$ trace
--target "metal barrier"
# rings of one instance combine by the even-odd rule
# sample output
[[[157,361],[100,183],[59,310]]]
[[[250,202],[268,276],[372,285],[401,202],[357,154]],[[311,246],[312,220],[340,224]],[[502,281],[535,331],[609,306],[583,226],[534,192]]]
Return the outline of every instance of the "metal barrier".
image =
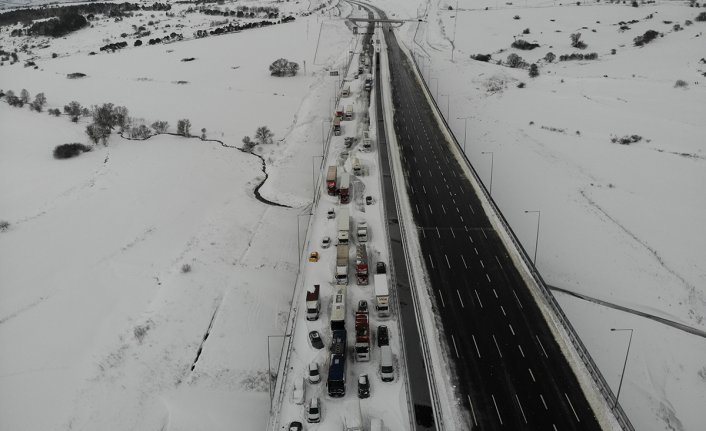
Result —
[[[480,185],[480,190],[512,242],[521,258],[530,270],[530,274],[533,278],[547,302],[566,331],[569,338],[603,397],[610,407],[620,426],[625,430],[634,431],[634,428],[622,407],[617,401],[611,389],[583,343],[556,300],[549,290],[542,277],[482,181],[453,133],[435,100],[431,97],[431,93],[420,69],[416,59],[413,54],[412,58],[418,77],[434,107],[457,148],[462,155],[476,181]]]

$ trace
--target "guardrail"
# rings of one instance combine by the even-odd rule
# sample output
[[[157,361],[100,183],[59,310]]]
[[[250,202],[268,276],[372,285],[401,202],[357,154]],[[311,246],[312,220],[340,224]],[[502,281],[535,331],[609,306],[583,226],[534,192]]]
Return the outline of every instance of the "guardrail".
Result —
[[[571,342],[587,369],[602,396],[608,404],[620,426],[625,430],[630,431],[635,430],[628,417],[614,395],[608,384],[583,343],[551,292],[532,261],[482,181],[453,133],[436,102],[431,96],[430,90],[414,55],[412,55],[414,66],[422,84],[434,107],[457,148],[462,155],[480,188],[482,193],[515,247],[524,263],[530,269],[530,273],[550,307],[566,331]]]

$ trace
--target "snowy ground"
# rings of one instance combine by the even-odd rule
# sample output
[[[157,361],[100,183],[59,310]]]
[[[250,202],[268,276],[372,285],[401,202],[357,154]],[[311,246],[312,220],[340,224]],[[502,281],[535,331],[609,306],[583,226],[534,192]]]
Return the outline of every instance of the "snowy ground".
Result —
[[[262,178],[259,159],[213,142],[162,136],[141,143],[112,137],[109,146],[64,162],[50,159],[56,144],[86,140],[82,125],[0,104],[0,203],[11,229],[0,234],[0,347],[13,354],[0,358],[0,429],[226,429],[236,422],[249,429],[263,428],[268,418],[266,336],[283,332],[297,270],[295,226],[312,195],[312,157],[321,153],[322,121],[330,115],[335,81],[324,69],[343,65],[351,37],[342,20],[313,16],[283,25],[166,45],[125,49],[115,54],[86,55],[147,18],[97,25],[21,55],[19,64],[0,66],[0,88],[46,93],[51,108],[76,100],[86,105],[108,102],[128,106],[131,115],[148,121],[190,119],[195,133],[206,127],[208,137],[236,146],[259,125],[267,125],[275,132],[275,144],[263,151],[271,177],[261,191],[269,199],[295,207],[291,210],[266,206],[253,199],[252,189]],[[488,151],[494,151],[493,196],[530,253],[534,252],[535,218],[523,210],[542,210],[538,266],[548,283],[705,329],[706,236],[701,221],[706,219],[704,123],[704,23],[684,24],[702,11],[677,1],[633,7],[595,2],[579,6],[529,0],[515,4],[493,1],[460,2],[457,16],[455,2],[420,4],[395,0],[376,1],[390,16],[413,17],[427,10],[427,23],[404,25],[398,32],[413,50],[430,57],[423,71],[458,140],[463,143],[464,117],[468,117],[467,155],[486,182],[491,178]],[[559,300],[615,391],[619,377],[628,334],[609,332],[609,327],[635,328],[620,400],[638,430],[701,430],[706,420],[705,340],[652,322],[560,295]],[[468,55],[482,53],[502,61],[513,51],[532,63],[550,51],[558,56],[579,51],[569,46],[569,34],[579,32],[599,60],[540,63],[540,77],[529,78],[526,71],[471,60]],[[306,64],[306,73],[287,79],[270,78],[266,67],[279,56]],[[641,49],[630,42],[650,28],[665,34]],[[510,49],[513,35],[542,45],[531,52]],[[610,142],[611,136],[642,135],[641,142],[625,147]],[[187,15],[195,29],[221,18]],[[0,45],[6,50],[18,42],[2,30]],[[24,68],[21,62],[35,56],[40,69]],[[617,21],[640,20],[621,33]],[[89,75],[81,80],[66,80],[73,71]],[[209,334],[195,367],[191,370],[205,334]],[[688,82],[687,88],[673,88],[677,78]],[[313,230],[319,235],[327,225],[325,220]],[[192,265],[190,273],[180,273],[184,262]],[[295,9],[309,4],[276,3]],[[490,83],[499,84],[500,91],[487,92]],[[680,23],[685,30],[672,32],[673,23]],[[449,39],[455,39],[454,62]]]

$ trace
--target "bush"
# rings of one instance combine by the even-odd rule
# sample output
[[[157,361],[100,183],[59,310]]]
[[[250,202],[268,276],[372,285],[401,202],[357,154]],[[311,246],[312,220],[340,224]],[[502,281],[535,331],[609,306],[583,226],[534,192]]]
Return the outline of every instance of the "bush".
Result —
[[[581,36],[581,33],[575,33],[570,35],[571,42],[571,46],[575,48],[581,49],[585,49],[587,46],[584,42],[580,40]]]
[[[476,55],[471,55],[470,58],[471,58],[478,61],[487,62],[491,59],[491,54],[474,54]]]
[[[299,70],[299,66],[296,62],[291,62],[284,58],[279,59],[274,61],[269,67],[270,72],[272,76],[295,76]]]
[[[536,48],[540,46],[538,45],[540,44],[530,43],[522,39],[519,39],[514,41],[511,45],[514,48],[522,50],[531,50]]]
[[[83,152],[88,152],[92,150],[92,147],[79,143],[70,143],[66,144],[63,144],[56,147],[53,152],[54,159],[66,159],[71,158],[77,156]]]
[[[618,143],[622,145],[630,145],[630,144],[639,142],[642,138],[641,136],[637,135],[627,135],[622,137],[612,136],[611,138],[611,142],[614,143]]]
[[[525,29],[524,29],[522,33],[525,34],[530,34],[530,30],[531,29],[527,28]]]
[[[11,224],[7,221],[3,220],[4,221],[0,221],[0,231],[3,232],[7,231],[9,229],[10,225]]]
[[[191,272],[192,267],[191,269],[191,265],[186,263],[182,265],[181,270],[182,273],[187,273]]]
[[[517,88],[521,88],[519,89],[525,88],[525,84],[524,82],[520,82],[517,84]]]
[[[168,122],[164,121],[157,121],[153,123],[152,123],[151,127],[154,129],[156,134],[164,133],[168,130],[169,126]]]
[[[527,63],[518,55],[513,53],[507,57],[506,64],[508,67],[515,68],[522,68],[526,67]]]
[[[688,87],[688,83],[686,81],[679,79],[675,82],[674,87],[677,88],[686,88]]]
[[[706,22],[706,12],[701,12],[694,20],[698,22]]]
[[[191,125],[190,120],[186,119],[179,119],[177,125],[177,134],[184,136],[190,136],[190,129]]]
[[[539,76],[539,72],[538,68],[536,64],[532,64],[530,67],[529,72],[529,76],[533,78]]]
[[[556,55],[551,52],[548,52],[543,59],[549,63],[553,62],[556,58]]]
[[[652,30],[648,30],[641,36],[637,36],[634,40],[634,45],[637,46],[642,46],[650,42],[656,38],[659,34],[657,31]]]
[[[82,78],[86,76],[86,74],[77,72],[75,73],[71,73],[67,74],[67,78],[69,79],[73,79]]]

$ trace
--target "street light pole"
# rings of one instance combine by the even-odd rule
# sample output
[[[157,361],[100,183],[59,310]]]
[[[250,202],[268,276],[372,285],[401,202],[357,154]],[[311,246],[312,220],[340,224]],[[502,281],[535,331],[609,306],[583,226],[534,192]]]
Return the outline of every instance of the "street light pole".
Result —
[[[267,335],[268,367],[268,379],[269,387],[270,409],[270,413],[272,413],[272,401],[273,395],[271,366],[270,351],[270,338],[285,338],[290,336],[290,334],[284,334],[280,335]]]
[[[463,119],[464,121],[464,134],[463,149],[464,155],[466,152],[466,148],[467,128],[467,120],[472,117],[457,117],[457,119]]]
[[[324,123],[326,122],[330,122],[331,120],[327,118],[326,119],[322,119],[321,125],[322,135],[322,156],[325,152],[325,142]]]
[[[490,182],[489,193],[491,196],[492,198],[492,191],[493,175],[494,157],[494,153],[491,151],[487,152],[481,152],[481,154],[490,154],[491,158],[491,165]]]
[[[536,236],[535,244],[534,257],[533,263],[536,267],[536,261],[538,245],[539,230],[540,226],[541,211],[539,210],[526,210],[523,212],[528,213],[537,213],[538,215],[537,221]]]
[[[315,172],[314,162],[316,158],[321,158],[320,168],[321,170],[321,165],[323,164],[323,160],[324,156],[322,155],[314,155],[316,156],[312,156],[312,184],[313,194],[312,205],[315,200],[317,189],[316,191]]]
[[[627,349],[625,358],[618,389],[615,402],[613,408],[617,406],[620,393],[625,372],[627,362],[629,354],[632,337],[633,333],[633,329],[629,328],[611,328],[610,331],[630,331],[630,336]]]

